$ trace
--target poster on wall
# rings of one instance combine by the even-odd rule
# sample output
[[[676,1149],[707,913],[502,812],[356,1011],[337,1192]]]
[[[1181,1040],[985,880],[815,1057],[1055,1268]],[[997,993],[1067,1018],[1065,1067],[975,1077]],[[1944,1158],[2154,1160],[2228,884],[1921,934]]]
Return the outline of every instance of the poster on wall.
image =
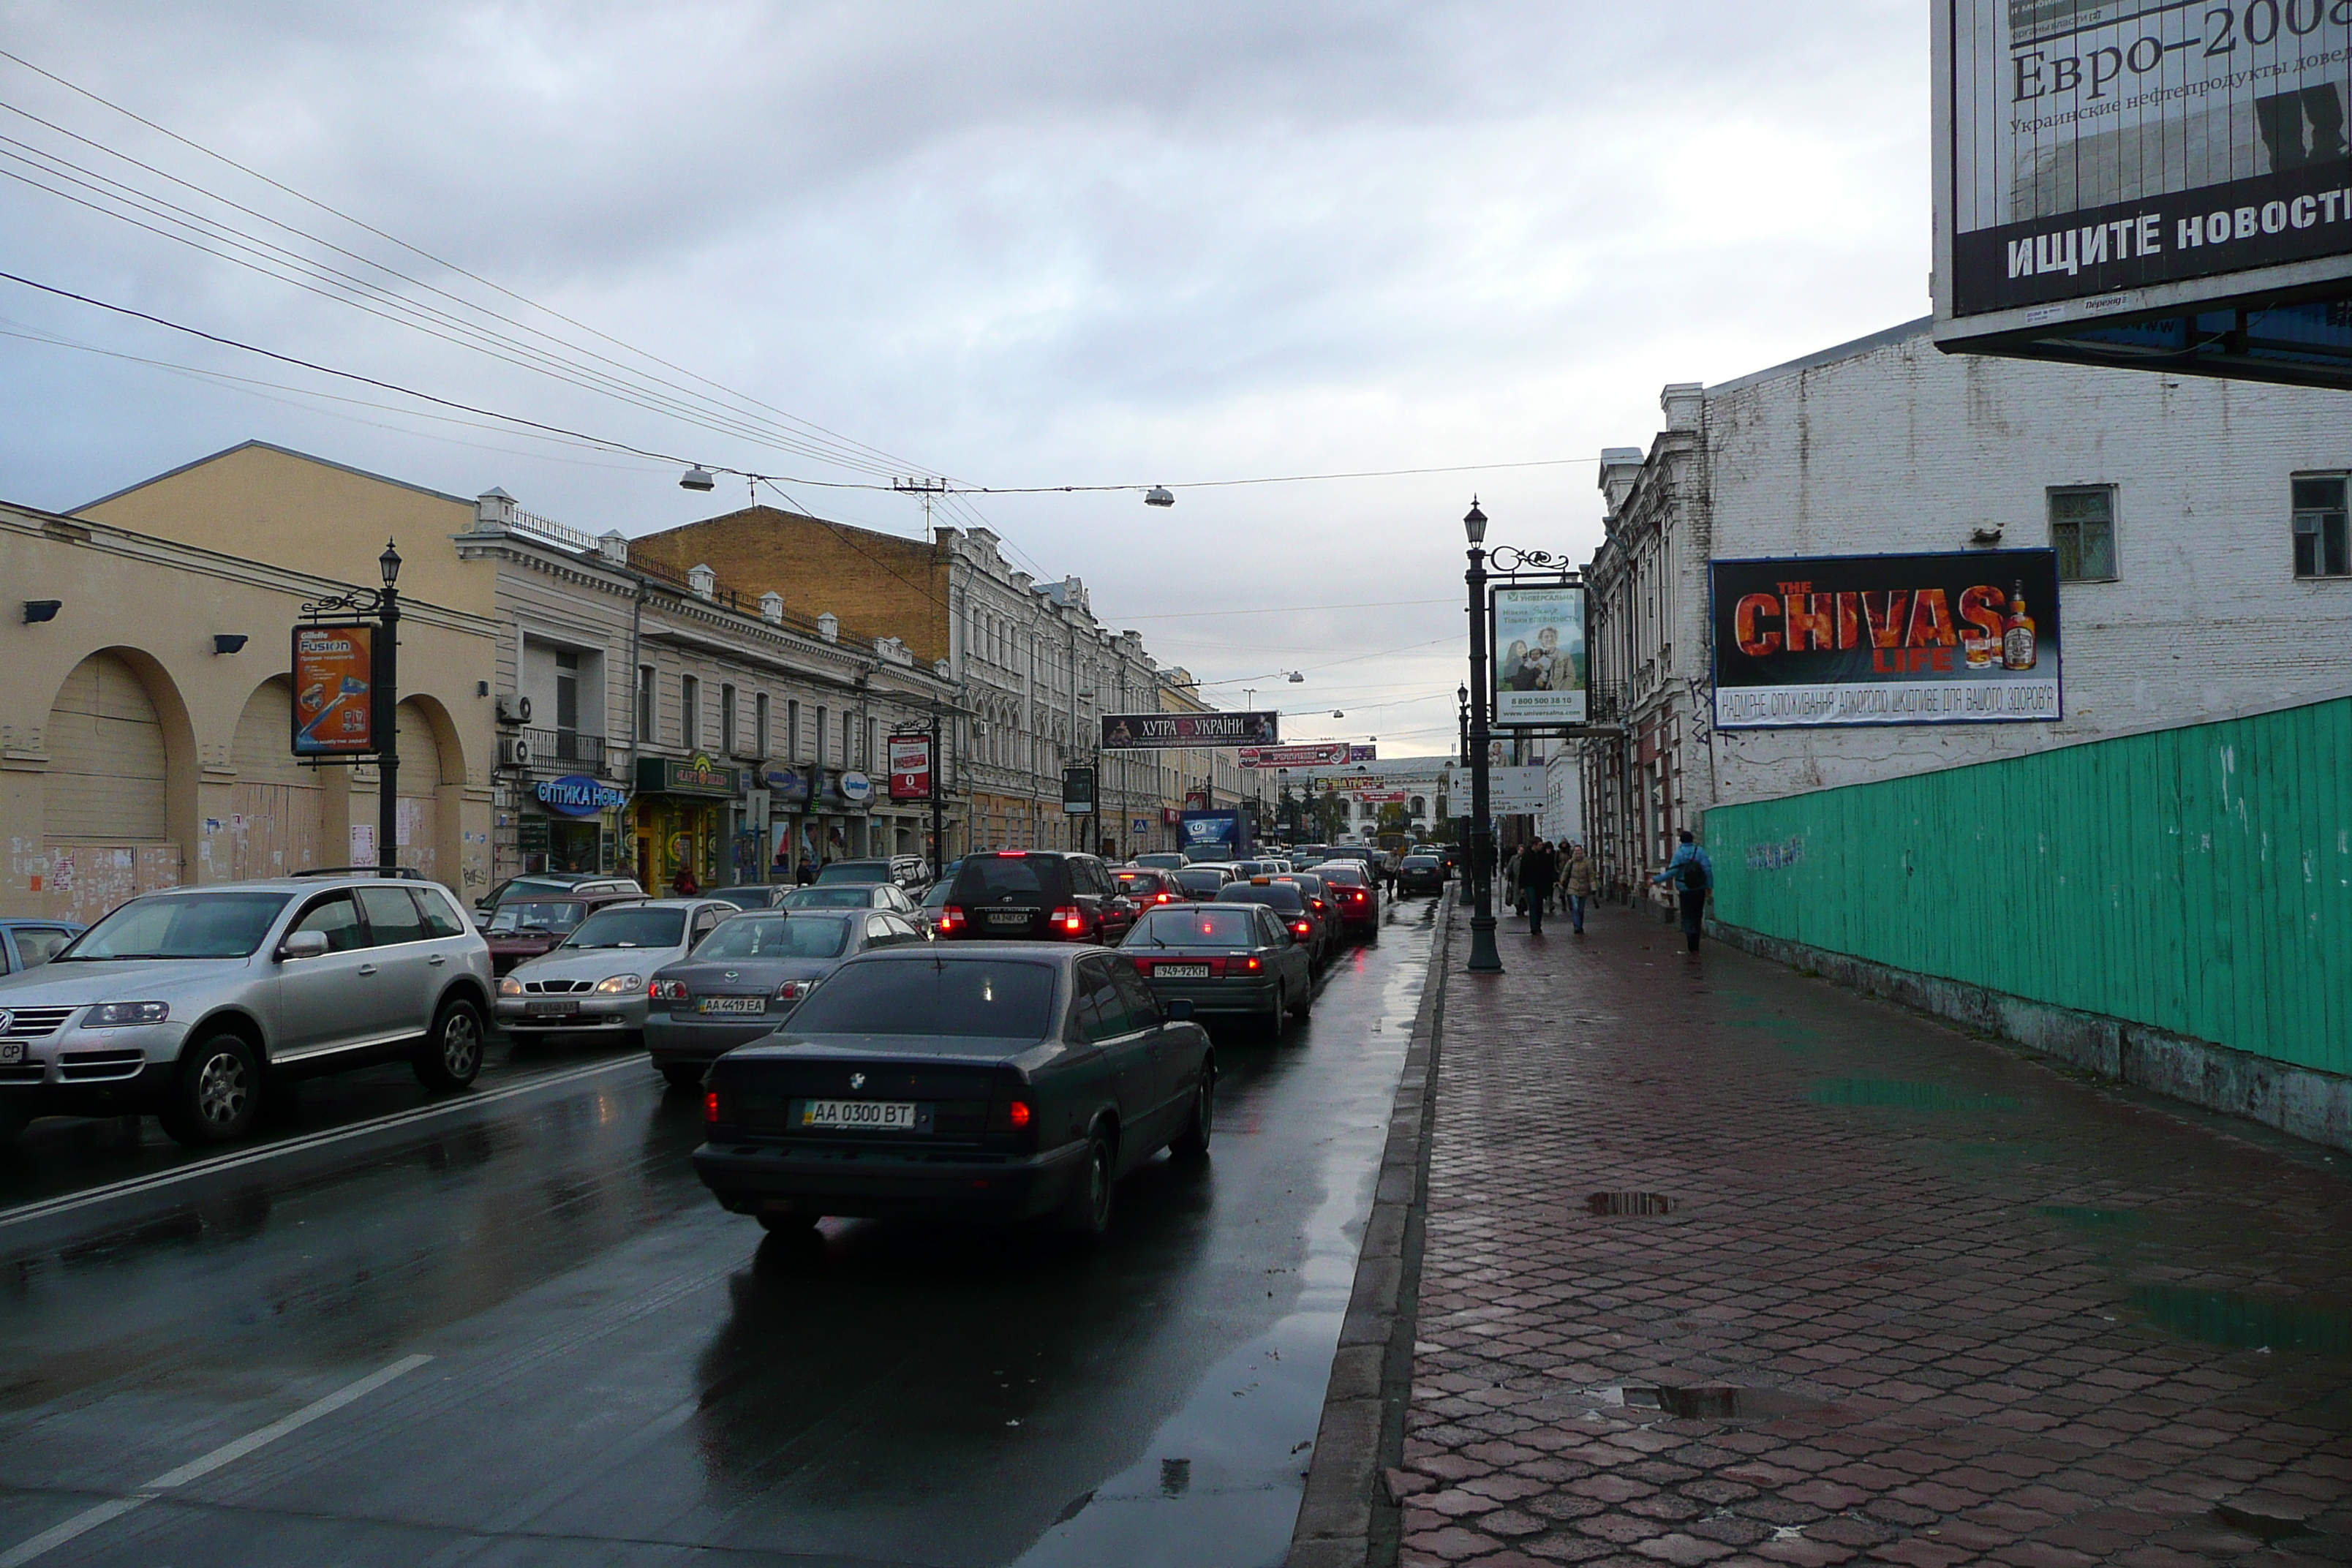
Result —
[[[933,770],[931,736],[926,733],[891,735],[887,741],[888,794],[893,801],[927,800],[931,795]]]
[[[299,626],[293,629],[290,669],[293,690],[291,750],[294,756],[308,758],[367,755],[375,752],[373,626],[364,624]]]
[[[1499,726],[1581,724],[1587,720],[1587,663],[1584,592],[1580,587],[1505,587],[1493,591],[1494,723]]]
[[[2352,7],[2331,0],[2202,0],[2196,4],[2124,4],[2119,0],[1948,0],[1948,34],[1936,42],[1950,75],[1938,99],[1948,154],[1949,188],[1937,193],[1950,248],[1949,315],[1966,316],[2073,299],[2127,310],[2135,288],[2352,254],[2352,164],[2347,164],[2346,107],[2352,94]]]
[[[2047,722],[2063,718],[2057,562],[2049,549],[1937,553],[1717,561],[1711,564],[1717,728],[1723,729],[1935,723]]]

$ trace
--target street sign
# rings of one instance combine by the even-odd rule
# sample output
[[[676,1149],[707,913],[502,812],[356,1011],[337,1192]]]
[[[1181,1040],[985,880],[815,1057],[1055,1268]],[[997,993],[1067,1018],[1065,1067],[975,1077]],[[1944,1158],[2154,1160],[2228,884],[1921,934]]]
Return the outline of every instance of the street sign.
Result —
[[[373,754],[377,750],[374,691],[375,626],[365,623],[297,626],[292,632],[291,673],[293,689],[291,750],[296,757],[346,757]]]
[[[933,780],[932,738],[929,733],[894,734],[887,739],[888,795],[893,801],[923,800],[930,797]]]
[[[1278,742],[1278,713],[1274,711],[1106,714],[1100,719],[1100,747],[1105,751],[1202,748],[1271,744]]]
[[[1066,815],[1092,815],[1096,809],[1096,769],[1085,766],[1071,766],[1065,769],[1063,776],[1063,810]]]
[[[1582,723],[1587,710],[1587,662],[1584,590],[1580,587],[1498,587],[1492,592],[1494,702],[1493,725]]]
[[[2352,161],[2347,158],[2345,107],[2352,98],[2352,7],[2334,0],[1936,0],[1932,35],[1935,61],[1935,338],[1940,348],[2340,386],[2352,383]]]

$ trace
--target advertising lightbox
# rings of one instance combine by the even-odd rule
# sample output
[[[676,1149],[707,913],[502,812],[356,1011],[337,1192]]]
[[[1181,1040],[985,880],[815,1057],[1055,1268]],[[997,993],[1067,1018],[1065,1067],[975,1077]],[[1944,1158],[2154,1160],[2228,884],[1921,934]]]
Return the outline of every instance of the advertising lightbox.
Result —
[[[1492,722],[1498,727],[1582,724],[1587,717],[1587,662],[1584,592],[1580,587],[1497,588],[1492,593],[1494,700]]]

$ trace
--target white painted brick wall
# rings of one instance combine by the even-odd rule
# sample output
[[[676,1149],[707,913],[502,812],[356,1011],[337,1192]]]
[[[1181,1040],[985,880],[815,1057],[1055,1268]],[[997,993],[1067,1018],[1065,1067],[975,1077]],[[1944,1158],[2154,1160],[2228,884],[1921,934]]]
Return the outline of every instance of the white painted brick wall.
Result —
[[[2061,723],[1725,732],[1716,736],[1718,804],[1862,782],[2343,694],[2352,689],[2352,580],[2296,580],[2293,574],[2288,479],[2296,471],[2352,469],[2352,395],[2329,392],[1939,353],[1922,331],[1829,363],[1745,379],[1708,392],[1705,416],[1717,557],[1962,550],[1973,525],[2001,524],[2003,547],[2046,546],[2048,486],[2116,485],[2118,581],[2062,588],[2065,719]],[[1678,596],[1675,643],[1703,651],[1708,640],[1705,594]],[[1694,806],[1707,804],[1706,756],[1685,741]]]

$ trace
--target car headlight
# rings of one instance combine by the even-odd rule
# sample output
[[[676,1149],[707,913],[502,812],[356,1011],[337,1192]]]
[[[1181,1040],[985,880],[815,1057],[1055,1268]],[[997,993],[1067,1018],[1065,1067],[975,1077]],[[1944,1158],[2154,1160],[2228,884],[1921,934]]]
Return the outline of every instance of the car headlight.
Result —
[[[168,1018],[168,1005],[160,1000],[100,1005],[93,1007],[82,1021],[84,1027],[108,1027],[161,1024]]]
[[[626,973],[610,977],[599,983],[595,989],[600,994],[614,994],[634,993],[646,984],[643,977],[635,973]]]
[[[500,996],[520,996],[524,994],[522,983],[512,974],[499,978],[498,984],[498,992]]]

